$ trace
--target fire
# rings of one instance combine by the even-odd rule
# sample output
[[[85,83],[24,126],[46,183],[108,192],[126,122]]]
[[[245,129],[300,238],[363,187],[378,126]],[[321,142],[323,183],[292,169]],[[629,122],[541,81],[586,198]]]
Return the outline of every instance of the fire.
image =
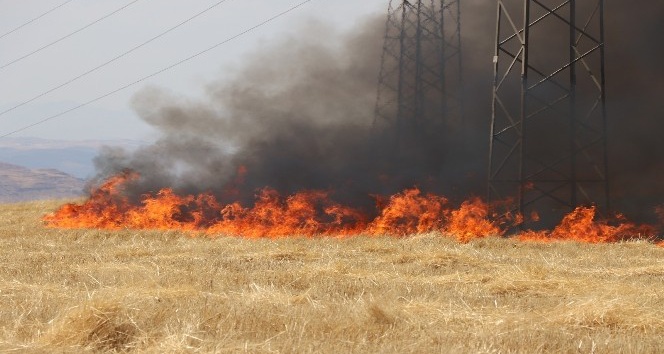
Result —
[[[61,207],[56,213],[45,216],[44,219],[49,226],[61,228],[89,228],[118,229],[122,228],[124,217],[117,217],[123,214],[129,204],[127,199],[123,197],[120,191],[128,181],[135,180],[139,175],[128,172],[113,177],[104,182],[101,186],[92,191],[91,195],[87,201],[82,205],[72,204],[67,204]]]
[[[445,214],[446,198],[428,194],[423,196],[418,189],[411,189],[390,197],[389,201],[382,209],[378,217],[375,218],[368,227],[367,232],[374,235],[389,234],[404,236],[410,234],[427,232],[442,229]],[[379,202],[378,205],[384,204]]]
[[[458,210],[454,210],[449,213],[448,221],[443,229],[444,232],[455,236],[461,242],[467,242],[475,238],[485,237],[498,235],[502,235],[506,232],[500,228],[496,221],[489,220],[489,206],[478,198],[474,198],[470,200],[463,202],[461,206]]]
[[[653,238],[655,234],[654,228],[647,226],[639,226],[625,221],[623,216],[620,215],[616,216],[615,225],[611,225],[608,220],[597,220],[596,215],[596,207],[578,207],[569,214],[565,216],[559,225],[550,232],[544,231],[527,231],[520,234],[518,238],[523,241],[544,241],[565,240],[589,243],[598,243],[617,242],[632,239],[642,239]]]
[[[71,229],[90,228],[116,230],[127,229],[181,230],[217,235],[221,234],[253,238],[268,237],[272,238],[296,235],[309,237],[320,236],[382,235],[403,236],[420,233],[437,232],[465,243],[478,238],[504,236],[508,230],[523,222],[523,216],[506,214],[499,216],[490,214],[489,205],[478,198],[469,199],[455,209],[445,197],[421,192],[416,187],[388,197],[374,196],[375,206],[374,210],[363,210],[333,201],[334,192],[317,190],[302,191],[286,196],[269,187],[258,191],[252,204],[248,206],[236,201],[222,203],[213,194],[181,195],[168,188],[142,196],[136,202],[126,196],[127,186],[139,179],[138,174],[126,172],[109,179],[93,191],[88,200],[80,204],[66,204],[53,213],[45,216],[44,221],[48,227]],[[592,243],[616,242],[631,239],[654,239],[656,233],[654,227],[634,225],[620,216],[610,220],[597,220],[595,207],[579,207],[563,218],[560,224],[551,231],[526,231],[515,235],[519,240],[546,242],[564,240]],[[237,189],[247,171],[242,167],[238,172],[239,177],[223,190],[222,199],[238,197]],[[534,212],[529,218],[535,222],[540,217]]]
[[[331,202],[329,198],[329,193],[322,191],[309,191],[297,193],[285,198],[280,195],[277,191],[267,188],[260,191],[254,206],[250,208],[243,207],[237,202],[223,206],[219,211],[220,219],[206,229],[207,232],[252,237],[277,237],[293,235],[313,236],[318,235],[345,235],[360,232],[359,226],[365,223],[364,215],[354,209]]]
[[[478,199],[463,203],[458,209],[451,208],[446,198],[432,194],[424,194],[417,188],[409,189],[388,198],[375,196],[376,209],[368,212],[334,202],[327,191],[302,191],[285,197],[273,189],[265,188],[259,191],[252,206],[244,206],[237,202],[222,204],[212,194],[190,195],[180,196],[171,189],[163,189],[153,195],[143,195],[138,203],[131,203],[124,193],[126,185],[138,179],[138,174],[125,173],[108,180],[91,193],[90,199],[81,204],[66,204],[55,212],[44,217],[47,226],[56,228],[143,229],[201,231],[211,234],[224,234],[247,237],[281,237],[293,235],[312,236],[346,236],[359,234],[404,236],[411,234],[439,231],[452,236],[463,242],[479,237],[495,236],[503,233],[496,224],[488,219],[488,206]]]

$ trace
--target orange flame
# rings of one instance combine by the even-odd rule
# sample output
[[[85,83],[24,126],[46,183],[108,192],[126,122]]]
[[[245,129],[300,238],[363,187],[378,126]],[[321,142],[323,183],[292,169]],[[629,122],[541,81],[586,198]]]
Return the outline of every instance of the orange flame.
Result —
[[[520,234],[518,238],[523,241],[544,241],[565,240],[589,243],[598,243],[617,242],[632,239],[643,239],[652,238],[655,234],[653,228],[648,226],[637,226],[631,223],[625,222],[624,217],[620,216],[616,216],[617,226],[610,225],[608,220],[596,220],[596,207],[578,207],[568,215],[564,217],[560,224],[551,232],[543,231],[527,231]]]
[[[446,225],[443,229],[443,231],[456,237],[461,242],[467,242],[473,239],[491,236],[503,235],[505,231],[498,226],[496,221],[490,221],[488,217],[489,213],[489,206],[478,198],[474,198],[470,200],[463,202],[459,209],[451,211]]]
[[[127,199],[121,196],[120,190],[128,182],[137,179],[139,175],[128,172],[113,177],[104,182],[101,186],[92,191],[91,195],[87,201],[82,205],[70,204],[66,204],[59,209],[56,213],[47,215],[43,218],[49,226],[61,228],[89,228],[118,229],[122,228],[124,218],[120,217],[128,208],[129,204]]]
[[[81,204],[67,204],[43,218],[47,226],[56,228],[141,229],[201,231],[211,234],[223,234],[247,237],[281,237],[293,235],[310,236],[388,235],[399,236],[436,231],[464,243],[479,238],[505,235],[508,229],[523,222],[523,216],[507,214],[500,216],[490,215],[488,205],[477,197],[464,202],[457,208],[452,208],[446,198],[432,194],[424,194],[417,188],[408,189],[390,197],[374,196],[377,208],[369,212],[334,202],[331,198],[331,192],[315,190],[299,192],[289,196],[283,196],[273,189],[265,188],[259,191],[252,206],[248,207],[236,202],[222,204],[211,194],[181,196],[166,187],[155,194],[142,195],[139,202],[132,202],[123,194],[126,186],[140,177],[135,173],[127,172],[109,179],[92,192],[88,200]],[[517,239],[525,241],[545,241],[567,240],[592,243],[615,242],[634,238],[654,239],[654,227],[636,225],[627,222],[620,216],[611,221],[596,220],[596,207],[579,207],[564,218],[553,231],[528,231],[518,234]],[[240,167],[238,177],[222,193],[224,198],[235,198],[246,169]],[[536,220],[540,217],[533,212],[531,219]]]
[[[329,200],[327,192],[319,191],[311,191],[301,192],[284,198],[274,190],[266,188],[260,191],[255,204],[253,208],[244,208],[237,202],[222,207],[220,211],[220,220],[205,230],[211,233],[219,233],[250,237],[275,237],[293,235],[313,236],[318,235],[345,235],[359,232],[365,221],[364,215],[354,209],[334,203]]]
[[[379,216],[374,219],[368,227],[367,233],[375,235],[386,234],[398,235],[402,236],[410,234],[427,232],[440,229],[442,226],[445,213],[446,198],[429,194],[423,196],[419,189],[410,189],[398,194],[390,197],[389,201],[380,212]],[[379,206],[383,203],[379,202]]]

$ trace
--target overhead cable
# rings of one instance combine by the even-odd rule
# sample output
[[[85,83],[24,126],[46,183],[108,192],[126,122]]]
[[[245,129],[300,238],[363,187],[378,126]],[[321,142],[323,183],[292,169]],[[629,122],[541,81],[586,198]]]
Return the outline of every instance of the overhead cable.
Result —
[[[4,134],[0,136],[2,138],[21,132],[72,112],[108,97],[165,72],[211,51],[223,45],[247,34],[297,9],[314,0],[305,0],[249,28],[242,31],[235,35],[215,44],[214,45],[159,70],[125,85],[83,103],[61,112],[50,116],[33,123]]]
[[[72,83],[110,64],[135,51],[180,27],[229,0],[220,0],[212,5],[164,31],[157,35],[139,44],[105,62],[70,79],[27,100],[13,106],[0,112],[0,116],[4,115],[16,109],[32,102],[38,99]]]
[[[34,18],[33,18],[19,26],[14,28],[11,30],[1,35],[0,34],[0,39],[1,39],[23,28],[45,16],[53,12],[69,3],[73,1],[74,0],[68,0],[50,9]]]
[[[24,55],[4,64],[0,66],[0,70],[4,69],[39,52],[56,44],[86,29],[114,15],[141,0],[134,0],[119,8],[99,18],[76,30],[70,33],[36,49]]]

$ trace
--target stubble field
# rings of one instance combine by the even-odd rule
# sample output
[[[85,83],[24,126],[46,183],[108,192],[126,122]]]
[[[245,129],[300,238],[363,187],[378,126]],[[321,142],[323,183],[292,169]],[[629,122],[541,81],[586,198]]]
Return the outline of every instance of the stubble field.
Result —
[[[69,230],[45,229],[40,217],[60,204],[53,201],[0,206],[0,352],[122,352],[155,353],[174,352],[333,353],[664,353],[664,249],[645,242],[598,245],[570,243],[541,244],[494,238],[461,244],[440,234],[415,235],[407,238],[388,237],[250,239],[219,237],[213,239],[172,232]]]

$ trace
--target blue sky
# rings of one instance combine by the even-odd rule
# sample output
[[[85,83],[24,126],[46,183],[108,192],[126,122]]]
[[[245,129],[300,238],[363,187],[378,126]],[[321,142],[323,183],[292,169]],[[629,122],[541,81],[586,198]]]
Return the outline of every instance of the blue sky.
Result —
[[[155,133],[137,117],[130,107],[131,96],[146,86],[158,86],[195,99],[204,95],[205,84],[224,78],[224,74],[242,65],[242,60],[268,42],[284,36],[295,36],[312,21],[323,22],[342,32],[349,30],[366,16],[383,14],[387,8],[388,0],[314,0],[301,8],[263,27],[172,70],[83,108],[12,136],[70,140],[103,139],[126,139],[149,141],[155,138]],[[88,101],[218,43],[296,4],[302,0],[227,0],[226,2],[176,30],[119,60],[65,87],[0,116],[0,136]],[[140,0],[118,13],[52,46],[0,70],[0,112],[34,97],[120,54],[218,2],[218,0]],[[25,27],[0,39],[0,67],[64,36],[121,7],[132,0],[74,0]],[[0,0],[0,36],[65,1],[61,0]]]

